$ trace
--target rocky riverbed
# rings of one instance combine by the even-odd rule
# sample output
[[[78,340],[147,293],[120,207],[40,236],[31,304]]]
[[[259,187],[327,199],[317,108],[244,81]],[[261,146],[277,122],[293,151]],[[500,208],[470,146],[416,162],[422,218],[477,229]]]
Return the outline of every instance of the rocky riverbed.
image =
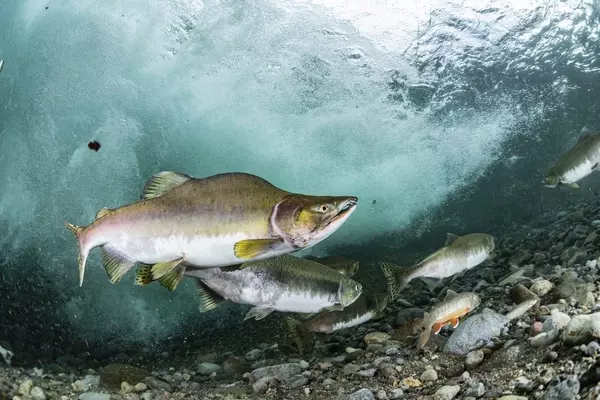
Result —
[[[257,337],[272,342],[260,344],[254,334],[252,340],[238,340],[230,350],[202,345],[190,340],[173,341],[164,347],[113,348],[109,351],[83,342],[67,344],[71,352],[64,354],[52,346],[65,345],[66,337],[43,346],[43,334],[35,337],[41,344],[13,350],[10,341],[0,342],[0,347],[16,351],[10,365],[0,362],[0,398],[105,400],[114,399],[337,399],[341,400],[396,399],[547,399],[600,398],[600,360],[600,297],[598,273],[600,250],[600,203],[590,200],[568,210],[549,212],[527,226],[521,226],[508,236],[497,238],[496,257],[430,293],[423,282],[413,280],[400,299],[389,305],[385,317],[348,330],[314,337],[314,347],[308,354],[299,354],[286,338],[278,316],[270,316],[269,328],[277,333]],[[482,304],[461,322],[457,328],[446,327],[431,339],[422,351],[416,351],[415,344],[419,331],[417,326],[425,311],[444,297],[447,288],[460,292],[475,291],[482,297]]]

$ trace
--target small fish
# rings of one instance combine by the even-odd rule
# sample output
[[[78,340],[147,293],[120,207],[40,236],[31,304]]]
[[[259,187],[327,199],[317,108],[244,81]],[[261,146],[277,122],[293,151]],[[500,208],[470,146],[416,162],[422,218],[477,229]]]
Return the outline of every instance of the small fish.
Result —
[[[481,233],[476,233],[460,236],[448,232],[445,246],[433,253],[411,268],[402,268],[391,263],[385,262],[380,263],[381,270],[388,281],[388,288],[390,299],[394,300],[399,297],[401,291],[412,279],[420,278],[426,282],[432,289],[441,279],[458,274],[475,267],[492,256],[495,245],[493,236]]]
[[[4,360],[6,364],[10,365],[11,363],[12,358],[14,355],[15,354],[11,351],[6,349],[1,346],[0,347],[0,355]]]
[[[2,72],[4,64],[4,60],[0,59],[0,72]]]
[[[324,311],[310,317],[306,322],[300,322],[295,318],[288,316],[284,317],[284,322],[301,352],[307,347],[308,339],[308,335],[313,332],[330,334],[338,330],[349,328],[362,324],[381,315],[388,303],[386,294],[369,294],[362,292],[358,299],[342,310],[336,311]]]
[[[352,276],[356,274],[359,268],[359,262],[355,260],[348,259],[344,257],[340,256],[333,255],[329,256],[317,258],[309,258],[311,260],[327,266],[347,276]]]
[[[450,324],[455,328],[459,325],[459,318],[465,315],[475,308],[481,303],[481,299],[476,293],[468,292],[458,294],[449,288],[443,302],[424,314],[423,323],[424,330],[419,337],[417,345],[418,348],[423,348],[428,341],[432,330],[436,336],[444,325]]]
[[[554,188],[561,185],[577,189],[579,186],[577,182],[597,170],[600,162],[600,133],[592,133],[588,128],[584,127],[580,132],[580,136],[576,144],[560,158],[554,166],[548,172],[543,182],[544,187]]]
[[[352,304],[362,293],[362,285],[356,281],[316,262],[289,255],[283,255],[274,258],[246,263],[238,267],[204,269],[191,267],[177,266],[178,272],[172,272],[173,276],[182,271],[185,276],[195,278],[200,298],[200,312],[206,312],[212,310],[225,300],[240,304],[248,304],[254,306],[247,314],[244,320],[251,318],[261,320],[274,311],[305,313],[314,313],[324,310],[340,310]],[[146,267],[139,267],[136,283],[144,285],[151,281],[150,271]],[[166,287],[169,283],[169,274],[158,280]]]
[[[356,209],[358,198],[353,196],[315,196],[292,193],[280,189],[258,176],[242,173],[226,173],[200,179],[179,173],[165,171],[152,176],[146,183],[141,200],[115,209],[102,208],[87,228],[64,222],[76,237],[78,245],[79,285],[82,286],[87,257],[93,248],[100,246],[103,264],[112,283],[116,283],[137,263],[152,265],[153,278],[158,279],[174,270],[178,265],[185,264],[205,268],[220,267],[273,257],[313,246],[334,233]]]

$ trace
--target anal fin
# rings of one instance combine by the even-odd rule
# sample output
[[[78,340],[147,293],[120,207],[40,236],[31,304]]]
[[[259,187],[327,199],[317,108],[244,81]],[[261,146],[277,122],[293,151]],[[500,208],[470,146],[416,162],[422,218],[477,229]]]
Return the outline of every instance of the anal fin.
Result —
[[[210,311],[216,308],[219,304],[225,300],[225,299],[203,283],[200,279],[196,279],[196,284],[198,293],[200,297],[200,301],[199,310],[202,313]]]
[[[181,263],[185,260],[182,257],[175,260],[154,264],[152,267],[152,275],[153,279],[157,280],[173,270]]]
[[[434,323],[431,329],[435,335],[439,334],[439,331],[440,333],[442,327],[447,323],[445,322],[438,322]]]
[[[449,321],[453,328],[456,328],[459,324],[459,318],[453,318]]]
[[[256,306],[249,310],[244,319],[244,321],[248,319],[255,318],[256,321],[263,319],[273,312],[275,308],[267,307],[260,307]]]
[[[101,249],[101,257],[103,265],[109,277],[111,283],[116,284],[136,263],[136,261],[130,259],[109,245],[104,245]]]
[[[136,273],[136,277],[134,283],[135,285],[144,286],[152,282],[153,281],[151,272],[152,266],[147,264],[140,264],[138,268]]]
[[[184,274],[186,268],[182,265],[179,265],[158,279],[159,283],[166,288],[171,291],[175,290],[177,286],[181,280]]]
[[[234,244],[234,253],[237,258],[242,259],[253,259],[259,256],[267,254],[275,249],[285,243],[282,239],[245,239]]]

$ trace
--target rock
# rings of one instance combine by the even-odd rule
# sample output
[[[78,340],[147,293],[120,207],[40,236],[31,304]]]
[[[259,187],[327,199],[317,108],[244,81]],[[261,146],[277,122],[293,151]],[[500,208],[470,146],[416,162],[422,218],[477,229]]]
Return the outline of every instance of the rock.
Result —
[[[389,398],[393,400],[399,399],[403,397],[404,395],[403,390],[399,388],[395,389],[393,389],[388,395]]]
[[[556,361],[558,358],[558,353],[554,351],[551,351],[544,355],[544,356],[541,361],[543,363],[550,363]]]
[[[299,363],[288,363],[286,364],[282,364],[264,367],[256,369],[250,373],[250,382],[255,382],[264,377],[274,377],[283,382],[287,381],[294,376],[302,373],[302,369]]]
[[[568,345],[573,345],[584,344],[596,339],[600,339],[600,313],[592,313],[594,314],[581,315],[577,315],[572,318],[564,329],[562,336],[563,342]]]
[[[71,384],[72,389],[77,392],[83,392],[87,391],[91,388],[96,387],[100,384],[100,376],[88,375],[81,380],[77,380]]]
[[[330,378],[326,378],[323,382],[323,386],[328,387],[332,386],[336,384],[336,381]]]
[[[460,386],[458,385],[451,385],[447,386],[443,386],[437,390],[433,396],[433,400],[451,400],[458,394],[460,390]]]
[[[469,397],[478,398],[484,395],[485,393],[485,387],[483,383],[479,382],[474,382],[469,385],[469,386],[465,392],[465,396]]]
[[[559,334],[559,330],[554,330],[547,332],[543,332],[530,339],[530,345],[533,347],[539,347],[548,345],[558,338]]]
[[[535,299],[539,302],[539,297],[534,293],[521,284],[517,284],[511,289],[510,293],[512,301],[516,304],[520,304],[526,301],[531,299]]]
[[[532,391],[534,383],[530,380],[525,377],[521,376],[517,378],[516,378],[514,382],[515,391],[523,393],[528,393]]]
[[[382,332],[372,332],[365,335],[364,340],[367,345],[376,344],[383,344],[387,341],[391,339],[391,337],[389,334]]]
[[[543,332],[548,332],[554,330],[562,330],[566,326],[567,326],[571,319],[568,315],[556,309],[552,309],[550,315],[544,322],[542,329]]]
[[[527,397],[512,395],[507,395],[505,396],[499,397],[498,400],[528,400],[528,398]]]
[[[26,379],[26,380],[22,382],[19,386],[19,394],[23,395],[24,396],[29,396],[31,390],[33,386],[33,381],[30,379]]]
[[[438,375],[436,370],[431,367],[427,369],[421,374],[420,379],[420,380],[424,382],[429,381],[435,381],[438,379]]]
[[[503,329],[509,321],[508,317],[492,312],[483,312],[481,313],[472,315],[456,328],[446,343],[444,351],[451,354],[462,355],[466,355],[467,353],[480,347],[488,345],[492,340],[500,335]]]
[[[482,363],[484,359],[484,354],[482,350],[476,350],[468,353],[465,359],[465,366],[468,370],[472,369],[476,367]]]
[[[596,341],[591,341],[586,347],[586,352],[585,350],[586,355],[590,356],[591,357],[595,357],[598,353],[600,350],[600,344]]]
[[[530,328],[530,333],[533,337],[534,336],[542,332],[542,328],[543,326],[542,322],[538,321],[537,321],[533,323]]]
[[[534,293],[538,296],[540,297],[544,296],[551,291],[554,286],[553,283],[547,280],[543,279],[540,279],[533,282],[530,288],[530,291]]]
[[[249,361],[255,361],[259,359],[262,355],[263,354],[262,350],[258,349],[253,349],[246,353],[245,358]]]
[[[36,386],[35,386],[31,389],[30,394],[30,396],[32,400],[46,400],[46,396],[44,392],[40,387]]]
[[[372,368],[370,369],[364,370],[356,372],[357,375],[364,377],[372,377],[375,375],[376,371],[376,369]]]
[[[214,373],[218,373],[221,371],[221,367],[217,364],[204,362],[199,365],[198,369],[198,373],[201,375],[206,376],[210,375]]]
[[[515,267],[518,267],[522,265],[531,259],[532,256],[529,250],[525,249],[521,249],[509,258],[509,264]]]
[[[360,368],[358,365],[350,363],[351,364],[346,364],[343,369],[343,374],[348,375],[354,374],[360,370]]]
[[[600,360],[596,360],[596,362],[583,374],[579,380],[581,387],[585,387],[596,386],[600,381]]]
[[[269,388],[269,387],[273,387],[277,386],[278,382],[277,378],[276,378],[269,376],[264,376],[266,377],[262,377],[252,384],[252,388],[254,393],[258,394],[266,392]]]
[[[388,400],[389,398],[385,390],[379,390],[377,394],[377,399],[380,400]]]
[[[548,388],[546,392],[542,398],[544,400],[555,400],[574,399],[579,395],[580,384],[578,379],[576,375],[571,375],[564,377],[556,377],[549,383]]]
[[[138,383],[134,386],[134,390],[137,392],[143,392],[147,390],[147,385],[145,383],[141,382],[139,383]]]
[[[363,388],[351,394],[346,397],[347,400],[375,400],[375,397],[370,389]]]
[[[108,394],[93,392],[87,392],[80,395],[79,394],[78,400],[110,400],[111,396]]]

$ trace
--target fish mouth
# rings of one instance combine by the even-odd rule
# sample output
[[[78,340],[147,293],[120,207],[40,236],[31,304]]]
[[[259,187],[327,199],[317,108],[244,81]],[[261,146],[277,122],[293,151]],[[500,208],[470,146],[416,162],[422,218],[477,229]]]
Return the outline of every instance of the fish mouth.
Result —
[[[351,197],[347,199],[340,205],[338,213],[336,216],[334,216],[330,222],[330,224],[334,223],[339,220],[347,218],[355,209],[357,205],[358,199],[357,197]]]

